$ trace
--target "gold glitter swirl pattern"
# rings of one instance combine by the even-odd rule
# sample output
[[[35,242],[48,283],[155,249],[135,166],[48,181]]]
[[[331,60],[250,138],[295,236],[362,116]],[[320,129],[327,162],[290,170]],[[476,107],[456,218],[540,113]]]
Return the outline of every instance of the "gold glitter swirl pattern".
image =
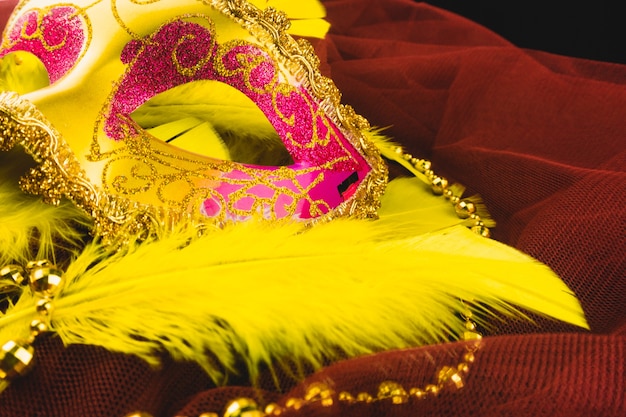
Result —
[[[15,10],[6,26],[5,34],[3,38],[2,47],[3,52],[24,50],[32,53],[42,60],[48,70],[51,81],[55,82],[76,67],[85,55],[93,39],[93,29],[87,10],[100,1],[83,7],[70,3],[60,3],[41,8],[33,8],[21,13],[24,8],[26,2],[20,4]]]
[[[45,200],[55,204],[61,197],[67,197],[93,217],[95,233],[107,240],[122,244],[125,236],[143,231],[147,233],[163,231],[182,221],[204,228],[233,220],[226,213],[236,218],[262,214],[271,220],[279,218],[278,210],[295,213],[299,204],[312,217],[303,222],[309,225],[343,216],[375,217],[380,197],[384,191],[387,171],[377,149],[362,134],[370,126],[348,106],[341,105],[339,92],[331,81],[320,74],[318,60],[309,44],[303,40],[296,41],[284,33],[289,24],[283,13],[270,9],[262,11],[242,0],[203,0],[203,4],[209,6],[227,16],[247,30],[263,46],[276,69],[271,79],[259,83],[252,74],[265,58],[260,54],[238,54],[236,58],[246,87],[257,93],[271,91],[271,106],[285,125],[294,126],[306,119],[310,126],[310,141],[283,136],[295,148],[323,148],[332,143],[342,149],[314,167],[302,169],[282,167],[263,170],[229,162],[198,158],[186,153],[173,153],[171,146],[157,141],[139,128],[127,124],[123,129],[124,142],[101,152],[99,138],[110,140],[101,128],[107,116],[107,104],[94,126],[89,163],[101,167],[103,185],[94,185],[65,140],[30,103],[14,95],[0,94],[0,150],[7,150],[16,145],[23,146],[40,165],[21,183],[26,191],[43,195]],[[325,201],[311,195],[311,191],[326,180],[324,172],[350,160],[357,154],[366,159],[371,169],[346,200],[332,207]],[[206,55],[192,65],[181,60],[178,48],[171,56],[177,72],[188,77],[193,76],[210,61],[222,62],[211,55],[217,48],[210,47]],[[298,115],[283,111],[280,104],[284,97],[295,94],[307,105]],[[195,209],[205,200],[211,200],[224,209],[214,218],[208,218]],[[144,40],[125,25],[117,10],[118,0],[111,0],[111,12],[121,27],[137,42]],[[137,197],[148,189],[163,205],[153,205]],[[142,6],[159,2],[148,0],[128,0],[133,4]],[[115,166],[130,163],[131,168],[120,172]],[[190,37],[179,38],[178,46],[194,40]],[[281,78],[296,83],[298,87],[281,82]],[[232,188],[225,194],[218,190],[222,186]],[[356,148],[350,151],[345,147],[348,142]],[[230,48],[224,47],[216,55],[225,53]],[[339,138],[338,133],[346,137],[346,144]],[[89,25],[89,41],[93,36]],[[114,90],[108,100],[114,99]],[[258,189],[266,190],[259,195]]]
[[[216,58],[214,61],[216,72],[223,77],[236,77],[241,76],[247,89],[257,94],[261,95],[270,93],[278,84],[278,69],[276,65],[269,60],[269,56],[258,54],[240,52],[239,49],[246,49],[250,44],[242,40],[233,40],[220,45],[216,53]],[[258,68],[261,64],[270,64],[273,68],[273,74],[272,78],[260,86],[258,81],[253,75],[253,71]],[[226,56],[236,50],[236,60],[239,65],[236,69],[228,69],[224,63]]]

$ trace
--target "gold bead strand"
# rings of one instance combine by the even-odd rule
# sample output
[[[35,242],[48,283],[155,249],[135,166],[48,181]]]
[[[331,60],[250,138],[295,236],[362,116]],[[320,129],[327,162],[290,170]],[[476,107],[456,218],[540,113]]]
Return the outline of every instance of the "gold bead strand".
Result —
[[[409,164],[413,171],[423,175],[429,183],[433,194],[446,198],[453,206],[458,217],[463,220],[468,220],[468,226],[474,233],[487,238],[491,237],[491,233],[485,222],[478,213],[478,209],[477,204],[468,199],[462,199],[462,190],[459,196],[455,191],[455,187],[450,185],[449,181],[444,177],[437,175],[432,169],[432,164],[429,160],[417,158],[404,150],[401,146],[396,146],[395,152],[401,160]]]
[[[49,331],[49,323],[52,310],[52,300],[59,292],[63,284],[63,273],[48,261],[44,260],[29,262],[25,269],[14,265],[10,265],[1,269],[3,279],[8,273],[16,282],[23,283],[28,283],[31,291],[36,300],[35,307],[35,317],[30,324],[30,334],[28,338],[23,340],[9,340],[0,347],[0,379],[5,383],[17,377],[27,374],[33,368],[35,351],[33,344],[36,338],[41,334]],[[29,279],[24,279],[23,272],[27,273]]]

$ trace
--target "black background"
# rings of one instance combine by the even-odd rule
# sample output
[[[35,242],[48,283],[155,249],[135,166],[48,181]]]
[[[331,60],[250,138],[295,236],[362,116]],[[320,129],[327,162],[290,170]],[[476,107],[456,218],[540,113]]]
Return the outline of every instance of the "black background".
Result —
[[[557,54],[626,64],[626,14],[620,6],[621,0],[611,2],[599,1],[594,2],[590,1],[580,2],[573,1],[547,0],[541,3],[529,2],[517,2],[513,0],[430,0],[426,3],[457,13],[485,26],[499,34],[517,46],[551,52]]]

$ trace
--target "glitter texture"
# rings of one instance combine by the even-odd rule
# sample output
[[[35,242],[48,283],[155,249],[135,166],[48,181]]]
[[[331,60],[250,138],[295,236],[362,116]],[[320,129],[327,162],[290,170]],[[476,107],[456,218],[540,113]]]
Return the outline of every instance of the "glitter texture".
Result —
[[[378,150],[365,136],[370,124],[341,101],[341,95],[333,82],[320,73],[313,47],[302,39],[296,41],[287,34],[284,14],[270,7],[263,11],[245,2],[214,0],[174,2],[153,0],[122,2],[103,0],[54,4],[39,0],[21,2],[5,31],[0,55],[23,49],[37,55],[47,68],[54,86],[36,93],[35,101],[44,100],[46,114],[17,93],[0,93],[0,118],[6,134],[0,146],[4,150],[21,145],[39,163],[20,184],[26,192],[42,195],[45,202],[55,203],[65,197],[94,218],[94,236],[119,245],[137,232],[156,233],[182,223],[201,228],[261,217],[270,220],[292,218],[311,225],[346,216],[374,218],[386,183],[387,170]],[[136,125],[130,115],[153,96],[177,86],[199,80],[222,82],[242,92],[262,111],[283,142],[294,162],[291,166],[268,167],[248,165],[192,153],[156,138]],[[85,98],[85,116],[75,112],[81,98]],[[241,32],[245,39],[234,39]]]
[[[326,214],[347,198],[338,191],[338,186],[356,171],[359,183],[368,174],[370,167],[313,99],[303,88],[283,82],[277,63],[260,47],[238,40],[219,45],[210,27],[191,22],[175,21],[163,26],[147,39],[130,41],[122,52],[121,61],[129,66],[111,101],[104,128],[108,137],[119,141],[140,133],[127,116],[155,95],[182,84],[199,80],[215,80],[230,85],[243,93],[258,106],[278,133],[296,164],[290,167],[261,167],[230,164],[230,169],[217,165],[211,168],[222,173],[214,179],[221,185],[213,188],[211,197],[205,200],[202,210],[205,215],[226,220],[240,220],[259,214],[272,219],[290,217],[307,219]]]
[[[0,56],[13,51],[28,51],[37,56],[43,63],[48,71],[50,80],[53,83],[62,77],[76,65],[86,44],[85,27],[85,16],[72,6],[59,6],[44,11],[37,9],[28,11],[17,19],[12,27],[7,29],[4,43]]]

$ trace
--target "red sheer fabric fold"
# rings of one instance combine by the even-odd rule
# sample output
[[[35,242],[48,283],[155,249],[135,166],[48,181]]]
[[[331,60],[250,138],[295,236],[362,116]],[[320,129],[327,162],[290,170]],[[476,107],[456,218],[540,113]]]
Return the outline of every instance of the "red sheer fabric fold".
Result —
[[[416,155],[432,159],[436,170],[480,193],[497,223],[495,238],[526,252],[552,267],[580,297],[591,327],[589,333],[537,318],[536,327],[525,322],[493,323],[495,327],[476,356],[464,388],[422,400],[412,398],[407,404],[395,405],[389,401],[352,405],[336,402],[330,408],[313,403],[287,415],[310,416],[625,416],[626,408],[626,67],[521,50],[484,28],[465,19],[423,3],[401,0],[326,0],[328,18],[333,25],[328,38],[315,44],[322,58],[324,71],[333,78],[348,103]],[[166,362],[163,370],[152,370],[137,360],[83,346],[64,349],[56,340],[48,340],[42,343],[39,364],[31,375],[13,384],[0,398],[0,416],[120,416],[133,411],[146,411],[158,416],[195,416],[205,412],[221,412],[227,401],[240,396],[257,398],[264,403],[300,396],[313,381],[326,381],[338,391],[375,393],[380,382],[393,379],[408,387],[432,383],[440,366],[457,363],[464,350],[461,343],[387,352],[330,365],[284,394],[241,386],[213,388],[197,367]]]

